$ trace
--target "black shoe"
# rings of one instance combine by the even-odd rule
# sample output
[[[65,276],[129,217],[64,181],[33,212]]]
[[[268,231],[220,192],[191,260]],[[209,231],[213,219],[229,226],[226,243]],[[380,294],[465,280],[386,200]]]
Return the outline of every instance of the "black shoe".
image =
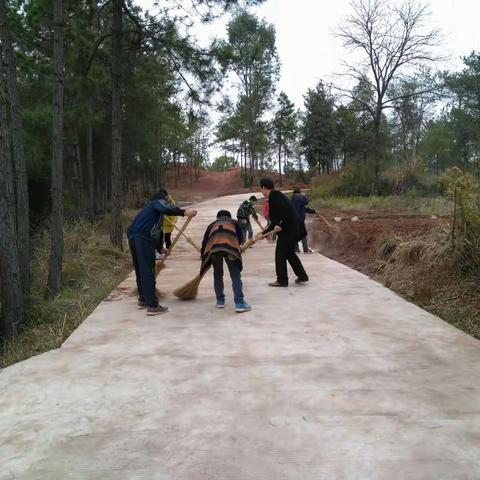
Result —
[[[274,287],[288,287],[288,284],[284,284],[280,283],[277,281],[273,282],[272,282],[268,284],[269,286]]]
[[[146,303],[142,301],[139,300],[137,303],[137,308],[140,309],[146,309],[147,307]]]
[[[299,278],[298,277],[295,281],[296,284],[301,284],[305,283],[309,281],[308,277],[304,279]]]
[[[159,305],[155,307],[148,307],[147,309],[147,313],[145,313],[149,316],[159,315],[168,312],[168,308],[160,305]]]

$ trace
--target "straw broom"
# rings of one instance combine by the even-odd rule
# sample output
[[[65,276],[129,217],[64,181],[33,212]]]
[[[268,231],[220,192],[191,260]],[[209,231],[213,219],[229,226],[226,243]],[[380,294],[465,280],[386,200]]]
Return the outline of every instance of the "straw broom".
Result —
[[[187,242],[191,245],[199,252],[201,251],[201,249],[199,245],[190,237],[188,236],[183,232],[181,233],[179,233],[179,235],[183,235]],[[179,232],[181,231],[174,222],[169,219],[165,217],[165,220],[172,225],[174,229],[175,229]]]
[[[163,259],[157,262],[156,261],[155,270],[156,275],[157,277],[159,273],[165,266],[165,262],[168,257],[171,253],[174,248],[182,235],[183,235],[185,230],[192,219],[194,217],[189,217],[178,231],[179,233],[174,239],[169,249],[167,250]]]
[[[195,299],[198,293],[199,286],[203,278],[207,271],[202,274],[204,275],[199,274],[194,278],[186,284],[180,287],[173,292],[174,295],[181,300],[191,300]],[[240,248],[242,253],[244,252],[254,244],[258,240],[252,239],[244,243]],[[261,236],[260,240],[265,238],[273,233],[273,231]]]

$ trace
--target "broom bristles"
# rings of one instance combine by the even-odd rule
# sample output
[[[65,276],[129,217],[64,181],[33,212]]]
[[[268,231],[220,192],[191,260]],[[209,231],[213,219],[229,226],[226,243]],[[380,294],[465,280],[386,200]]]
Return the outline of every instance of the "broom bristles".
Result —
[[[166,294],[158,289],[157,287],[156,289],[156,294],[157,298],[162,298],[166,296]],[[136,288],[132,290],[131,295],[132,296],[138,296],[138,289]]]
[[[176,297],[182,300],[191,300],[195,299],[198,293],[199,286],[201,281],[203,277],[199,274],[189,282],[175,290],[173,293]]]
[[[166,266],[164,261],[159,261],[155,263],[155,273],[156,277],[159,275],[160,271],[164,269]]]

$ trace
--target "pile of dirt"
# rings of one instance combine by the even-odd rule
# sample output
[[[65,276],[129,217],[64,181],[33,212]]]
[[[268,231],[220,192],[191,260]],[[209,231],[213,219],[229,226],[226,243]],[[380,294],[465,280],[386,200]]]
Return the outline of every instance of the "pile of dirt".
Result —
[[[366,274],[372,274],[375,269],[372,259],[374,255],[374,248],[379,239],[386,235],[397,236],[406,240],[444,224],[445,220],[436,218],[434,219],[427,216],[403,217],[392,213],[384,214],[378,211],[367,213],[353,210],[338,212],[322,212],[322,216],[315,216],[309,227],[311,243],[323,254],[341,262]],[[343,218],[340,222],[335,221],[335,218]],[[358,221],[352,221],[351,218],[358,218]]]
[[[467,276],[458,270],[456,261],[450,245],[448,219],[425,216],[406,216],[396,212],[344,212],[322,212],[323,218],[318,215],[310,222],[309,231],[312,245],[321,253],[363,273],[378,281],[402,296],[459,328],[480,339],[480,287],[478,280]],[[335,217],[345,219],[339,222],[335,221]],[[355,216],[359,220],[351,221]]]

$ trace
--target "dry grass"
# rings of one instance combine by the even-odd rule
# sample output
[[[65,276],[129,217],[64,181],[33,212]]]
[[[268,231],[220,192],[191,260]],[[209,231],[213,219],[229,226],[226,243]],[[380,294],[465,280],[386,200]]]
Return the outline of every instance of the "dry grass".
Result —
[[[380,197],[376,196],[362,197],[347,197],[323,196],[312,190],[310,197],[315,208],[319,209],[350,210],[361,211],[384,210],[401,211],[405,216],[412,215],[425,215],[448,216],[452,213],[452,203],[447,197],[422,197],[403,195],[405,196],[396,196]]]
[[[384,238],[376,243],[375,251],[377,279],[383,282],[388,287],[432,313],[439,316],[456,327],[475,337],[480,339],[480,287],[477,279],[465,275],[459,271],[457,261],[448,238],[448,233],[444,230],[438,229],[410,239],[402,241],[396,237]]]
[[[33,240],[34,251],[32,269],[33,283],[32,294],[28,307],[29,319],[16,338],[3,343],[0,353],[0,367],[4,367],[59,346],[127,274],[131,267],[128,252],[121,252],[111,247],[107,228],[109,220],[103,220],[93,226],[84,221],[77,221],[66,224],[65,230],[64,287],[61,294],[53,300],[46,300],[44,295],[48,269],[49,240],[47,231],[40,231]]]

